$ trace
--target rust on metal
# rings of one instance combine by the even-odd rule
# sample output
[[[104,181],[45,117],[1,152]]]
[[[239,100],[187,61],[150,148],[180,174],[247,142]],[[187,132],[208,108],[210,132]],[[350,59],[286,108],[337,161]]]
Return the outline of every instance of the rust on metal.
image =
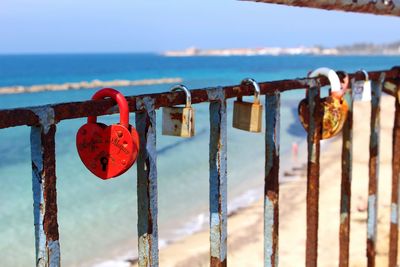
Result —
[[[62,120],[80,118],[91,116],[98,116],[119,113],[113,100],[109,99],[104,100],[90,100],[82,102],[73,102],[49,105],[48,107],[54,110],[55,118],[56,123]],[[146,97],[153,99],[155,109],[177,105],[186,104],[186,97],[185,93],[181,91],[169,92],[126,97],[129,107],[129,112],[135,112],[141,109],[136,106],[136,99],[142,99]],[[259,83],[262,95],[268,94],[272,94],[276,91],[282,92],[292,90],[303,89],[311,82],[318,82],[322,87],[329,84],[328,78],[322,77],[317,78],[303,78],[288,80],[274,81]],[[38,118],[30,108],[18,108],[10,109],[0,110],[0,129],[5,128],[26,125],[30,126],[39,124]],[[254,91],[251,85],[236,85],[223,87],[226,99],[244,96],[254,95]],[[191,90],[192,100],[192,104],[210,101],[207,94],[208,88],[202,89]],[[379,78],[380,73],[384,72],[387,79],[398,77],[398,70],[393,69],[386,71],[376,71],[368,73],[371,80],[375,80]],[[384,92],[392,95],[393,93],[389,90],[384,89]],[[349,74],[350,78],[353,78],[355,74]]]
[[[182,137],[189,138],[195,136],[195,110],[191,107],[164,107],[162,110],[162,134],[165,135]]]
[[[345,100],[348,104],[348,109],[347,118],[343,127],[342,140],[342,162],[341,189],[340,212],[339,246],[339,267],[349,267],[349,250],[350,232],[351,198],[352,165],[353,131],[353,102],[352,95],[349,91],[345,96]]]
[[[278,266],[279,236],[279,157],[280,145],[279,141],[280,127],[280,93],[277,92],[273,95],[267,95],[265,103],[266,110],[265,123],[266,127],[265,144],[266,148],[265,163],[265,186],[264,209],[264,267],[274,267]]]
[[[376,248],[377,228],[378,197],[378,188],[379,166],[379,153],[380,119],[380,103],[381,93],[385,78],[385,74],[382,72],[380,79],[372,82],[371,116],[370,127],[370,143],[369,148],[370,152],[369,163],[368,209],[367,228],[367,255],[368,267],[374,267],[375,265]]]
[[[327,10],[334,10],[352,12],[366,13],[370,14],[383,15],[400,16],[400,3],[395,0],[334,0],[336,1],[328,0],[245,0],[248,1],[261,2],[268,3],[286,5],[290,6],[305,7],[322,9]]]
[[[49,124],[44,121],[42,122],[46,123],[40,126],[35,126],[31,128],[31,147],[32,169],[32,182],[34,215],[36,258],[36,266],[41,267],[46,267],[50,266],[55,267],[60,266],[60,250],[58,226],[57,213],[56,173],[55,162],[55,138],[56,126],[53,124]]]
[[[310,120],[307,135],[308,152],[307,175],[307,226],[306,249],[306,267],[317,267],[318,247],[318,228],[319,206],[319,185],[320,163],[320,142],[322,134],[322,113],[323,113],[320,101],[320,87],[310,84],[311,85],[308,91],[308,103]]]
[[[389,253],[389,267],[397,267],[398,251],[399,212],[400,200],[399,190],[400,182],[399,184],[400,172],[400,102],[399,104],[400,98],[397,96],[395,103],[395,117],[393,129],[392,152],[392,188],[391,203],[390,230]],[[399,82],[397,82],[397,89],[399,85]]]
[[[154,267],[158,266],[158,226],[157,222],[158,210],[157,200],[158,196],[157,189],[157,168],[156,161],[157,157],[156,146],[156,112],[154,108],[154,99],[147,97],[138,100],[138,107],[144,111],[136,113],[136,127],[139,134],[140,144],[139,155],[137,161],[137,179],[138,227],[138,252],[139,257],[138,264],[141,267]]]
[[[227,115],[226,102],[223,88],[214,88],[209,91],[208,96],[211,101],[209,109],[210,113],[210,134],[209,157],[209,173],[210,193],[209,198],[210,204],[210,267],[227,267]]]

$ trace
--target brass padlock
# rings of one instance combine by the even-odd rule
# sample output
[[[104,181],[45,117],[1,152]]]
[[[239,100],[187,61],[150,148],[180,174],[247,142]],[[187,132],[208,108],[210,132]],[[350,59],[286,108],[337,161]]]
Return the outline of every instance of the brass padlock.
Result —
[[[245,84],[249,84],[253,85],[255,91],[254,98],[255,98],[253,103],[247,102],[243,102],[242,97],[238,97],[234,103],[233,118],[233,127],[239,129],[246,131],[253,132],[261,132],[262,128],[262,119],[263,107],[260,103],[260,98],[259,100],[260,93],[260,89],[258,84],[253,79],[247,78],[242,81],[242,85]]]
[[[191,106],[191,95],[189,90],[185,86],[181,85],[176,85],[171,88],[171,91],[176,91],[181,90],[185,92],[186,96],[186,103],[185,107],[163,107],[162,133],[163,135],[178,136],[187,138],[195,136],[195,114],[194,110]]]

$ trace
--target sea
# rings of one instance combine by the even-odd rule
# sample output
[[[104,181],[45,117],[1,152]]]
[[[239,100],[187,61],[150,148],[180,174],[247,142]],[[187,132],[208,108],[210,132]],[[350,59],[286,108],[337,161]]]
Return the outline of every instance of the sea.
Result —
[[[315,68],[324,67],[351,72],[361,69],[378,70],[391,68],[400,62],[400,57],[390,56],[272,56],[166,57],[156,54],[59,54],[53,55],[0,55],[0,87],[19,85],[55,84],[97,80],[108,81],[118,79],[137,80],[180,77],[189,89],[239,84],[243,78],[252,78],[259,82],[302,77]],[[127,266],[126,260],[135,258],[137,254],[137,219],[136,166],[118,178],[105,181],[98,179],[87,170],[79,159],[75,144],[75,135],[80,126],[86,122],[86,118],[62,121],[57,125],[56,142],[56,156],[58,215],[62,266]],[[157,138],[158,200],[160,248],[202,229],[208,229],[208,187],[209,107],[208,103],[194,105],[196,116],[196,137],[189,139],[161,135],[162,111],[157,111]],[[30,145],[30,128],[25,126],[0,130],[0,235],[1,267],[33,266],[35,260],[35,253]],[[228,206],[231,213],[263,197],[264,166],[265,156],[264,133],[251,133],[231,128],[233,100],[228,100]],[[305,95],[304,89],[282,93],[280,139],[281,161],[282,170],[288,169],[295,163],[290,154],[293,143],[304,144],[306,134],[297,119],[297,104]],[[20,94],[0,95],[0,109],[33,106],[56,103],[88,100],[100,88],[63,91],[51,91]],[[115,88],[127,96],[168,91],[172,84],[124,87]],[[99,117],[98,121],[108,124],[119,122],[118,115]],[[134,113],[129,119],[134,125]],[[300,153],[300,158],[305,160],[305,153]],[[281,178],[283,183],[290,180]],[[245,101],[253,101],[250,96]]]

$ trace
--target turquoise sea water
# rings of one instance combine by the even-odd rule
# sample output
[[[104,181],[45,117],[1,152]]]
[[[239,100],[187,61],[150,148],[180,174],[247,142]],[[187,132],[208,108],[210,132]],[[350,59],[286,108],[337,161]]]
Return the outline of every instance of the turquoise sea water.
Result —
[[[70,55],[0,56],[0,86],[25,85],[87,81],[91,80],[136,79],[171,77],[182,77],[188,89],[220,85],[237,84],[244,78],[250,77],[260,81],[303,77],[312,69],[323,66],[349,71],[354,71],[362,67],[368,70],[386,69],[398,64],[400,57],[317,57],[313,56],[271,57],[213,57],[169,58],[148,54],[108,54],[102,55]],[[105,182],[94,177],[81,163],[75,148],[75,133],[86,119],[59,122],[56,137],[58,206],[62,265],[67,266],[90,266],[112,259],[136,256],[136,170],[135,166],[121,177]],[[157,130],[160,243],[163,244],[199,229],[207,223],[208,197],[208,145],[209,135],[208,104],[195,105],[197,136],[189,140],[161,135],[161,111],[157,114]],[[0,162],[0,245],[1,257],[0,266],[31,266],[34,261],[34,240],[29,137],[30,131],[27,126],[0,130],[0,152],[2,156]],[[263,181],[264,147],[263,134],[252,134],[231,128],[232,101],[228,102],[228,185],[229,189],[228,202],[232,209],[262,196]],[[0,109],[89,99],[95,90],[77,90],[0,96]],[[282,97],[281,121],[281,153],[286,154],[293,142],[301,142],[306,137],[295,116],[296,105],[305,92],[285,92]],[[126,95],[133,95],[167,91],[170,85],[149,86],[116,88]],[[98,120],[107,123],[117,122],[117,116],[105,116]],[[281,156],[282,167],[290,165],[290,157]],[[132,113],[131,122],[135,121]]]

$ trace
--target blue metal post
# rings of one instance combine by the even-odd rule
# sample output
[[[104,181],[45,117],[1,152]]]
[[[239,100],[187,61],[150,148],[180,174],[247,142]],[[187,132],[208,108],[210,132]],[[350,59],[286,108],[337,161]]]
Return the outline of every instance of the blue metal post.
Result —
[[[34,214],[35,237],[36,257],[36,267],[56,267],[60,266],[60,250],[58,226],[57,215],[56,173],[55,160],[55,138],[56,126],[54,123],[54,114],[51,108],[43,108],[42,110],[33,110],[39,118],[41,125],[31,127],[31,145],[32,177],[33,200]]]
[[[278,266],[279,236],[279,155],[280,145],[279,141],[280,131],[280,92],[276,92],[272,95],[266,95],[266,116],[266,130],[265,143],[266,147],[265,172],[265,187],[264,210],[264,267],[273,267]]]
[[[137,110],[145,109],[143,111],[136,113],[136,127],[139,134],[140,142],[140,149],[137,161],[137,179],[138,213],[138,239],[139,261],[138,263],[140,267],[153,267],[158,266],[158,232],[157,217],[158,213],[157,196],[157,171],[156,160],[157,156],[156,147],[156,112],[154,106],[154,100],[149,97],[145,97],[137,102]]]
[[[212,90],[208,91],[210,102],[210,147],[209,151],[210,155],[209,161],[210,167],[210,175],[209,179],[210,187],[210,249],[211,254],[210,263],[210,267],[223,267],[227,265],[227,179],[227,123],[226,102],[223,89],[217,88]]]

